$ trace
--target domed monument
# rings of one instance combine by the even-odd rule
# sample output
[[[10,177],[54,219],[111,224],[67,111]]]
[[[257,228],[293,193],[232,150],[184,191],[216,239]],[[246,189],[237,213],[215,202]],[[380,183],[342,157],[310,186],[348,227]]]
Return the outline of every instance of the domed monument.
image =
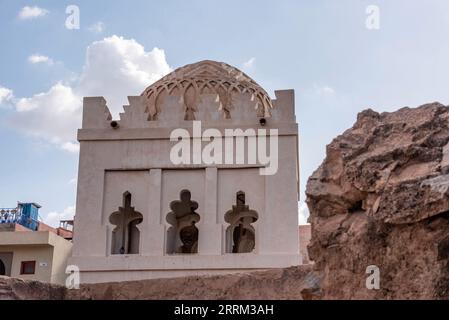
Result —
[[[298,200],[299,188],[298,127],[295,119],[293,90],[275,91],[276,99],[271,99],[265,90],[243,72],[225,63],[212,61],[200,61],[177,69],[145,89],[141,95],[128,97],[129,102],[118,120],[113,120],[104,97],[84,97],[82,127],[78,133],[80,152],[73,254],[69,263],[78,267],[81,273],[81,282],[89,283],[239,272],[251,270],[286,267],[301,264],[298,239]]]

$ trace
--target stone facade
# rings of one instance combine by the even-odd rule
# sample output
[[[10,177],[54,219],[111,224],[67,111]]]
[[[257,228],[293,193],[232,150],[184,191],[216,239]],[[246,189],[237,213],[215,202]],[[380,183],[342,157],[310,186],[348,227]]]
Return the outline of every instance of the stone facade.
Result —
[[[113,121],[104,97],[84,98],[82,129],[77,133],[80,144],[80,155],[73,255],[69,263],[80,268],[82,282],[87,283],[199,275],[210,275],[271,268],[280,268],[301,264],[298,239],[298,196],[299,192],[298,127],[295,119],[293,90],[275,91],[276,99],[271,100],[266,92],[244,73],[226,64],[212,61],[202,61],[176,70],[149,87],[139,96],[130,97],[119,120]],[[268,166],[259,156],[252,162],[250,144],[255,141],[271,142],[276,137],[276,148],[271,145],[267,153],[276,156],[276,172],[262,172]],[[172,134],[177,130],[187,134],[191,153],[188,160],[181,163],[173,161],[173,148],[180,143]],[[211,164],[202,157],[212,141],[207,132],[213,136],[213,142],[223,142],[223,150],[214,149],[214,160]],[[217,134],[229,137],[229,128],[233,131],[230,140],[216,138]],[[236,160],[243,155],[243,161]]]

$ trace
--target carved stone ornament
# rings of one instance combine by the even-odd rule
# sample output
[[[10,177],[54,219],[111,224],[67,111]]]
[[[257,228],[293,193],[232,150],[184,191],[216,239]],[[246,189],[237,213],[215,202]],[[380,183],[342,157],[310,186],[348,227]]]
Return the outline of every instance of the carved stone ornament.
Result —
[[[233,102],[233,93],[247,93],[251,94],[251,100],[256,102],[255,111],[258,117],[271,117],[270,109],[273,108],[271,100],[266,91],[262,88],[252,79],[240,70],[225,63],[207,60],[196,63],[187,65],[177,69],[153,84],[146,89],[142,94],[145,100],[145,112],[148,113],[148,120],[157,120],[161,111],[161,107],[166,97],[170,95],[179,96],[184,108],[185,115],[184,120],[194,120],[201,94],[217,94],[220,102],[220,110],[223,110],[226,118],[230,118]]]

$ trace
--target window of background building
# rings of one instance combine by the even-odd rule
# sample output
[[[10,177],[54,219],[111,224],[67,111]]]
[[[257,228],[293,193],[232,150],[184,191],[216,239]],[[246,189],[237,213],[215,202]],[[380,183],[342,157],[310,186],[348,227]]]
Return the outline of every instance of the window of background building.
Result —
[[[35,269],[36,261],[22,261],[21,264],[21,270],[20,274],[24,275],[31,274],[35,274]]]

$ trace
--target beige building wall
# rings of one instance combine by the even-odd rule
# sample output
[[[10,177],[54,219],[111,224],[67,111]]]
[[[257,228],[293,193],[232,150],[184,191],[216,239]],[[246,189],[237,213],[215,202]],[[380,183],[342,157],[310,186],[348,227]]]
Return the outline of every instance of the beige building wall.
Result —
[[[53,253],[51,271],[51,283],[65,284],[65,282],[67,275],[65,272],[68,264],[68,260],[72,253],[72,249],[73,243],[57,235],[50,233],[51,241],[53,249]]]
[[[67,260],[71,253],[72,243],[50,232],[0,232],[0,256],[5,253],[12,253],[12,260],[10,272],[10,276],[27,280],[35,280],[45,282],[63,284],[65,281],[65,272]],[[25,261],[36,261],[35,268],[35,274],[27,275],[21,273],[21,263]]]
[[[36,280],[44,282],[51,282],[53,251],[53,247],[46,245],[31,245],[29,246],[0,246],[0,252],[11,252],[13,255],[11,271],[11,277],[24,279],[27,280]],[[36,261],[35,274],[31,275],[26,275],[20,274],[21,268],[21,263],[24,261]]]

